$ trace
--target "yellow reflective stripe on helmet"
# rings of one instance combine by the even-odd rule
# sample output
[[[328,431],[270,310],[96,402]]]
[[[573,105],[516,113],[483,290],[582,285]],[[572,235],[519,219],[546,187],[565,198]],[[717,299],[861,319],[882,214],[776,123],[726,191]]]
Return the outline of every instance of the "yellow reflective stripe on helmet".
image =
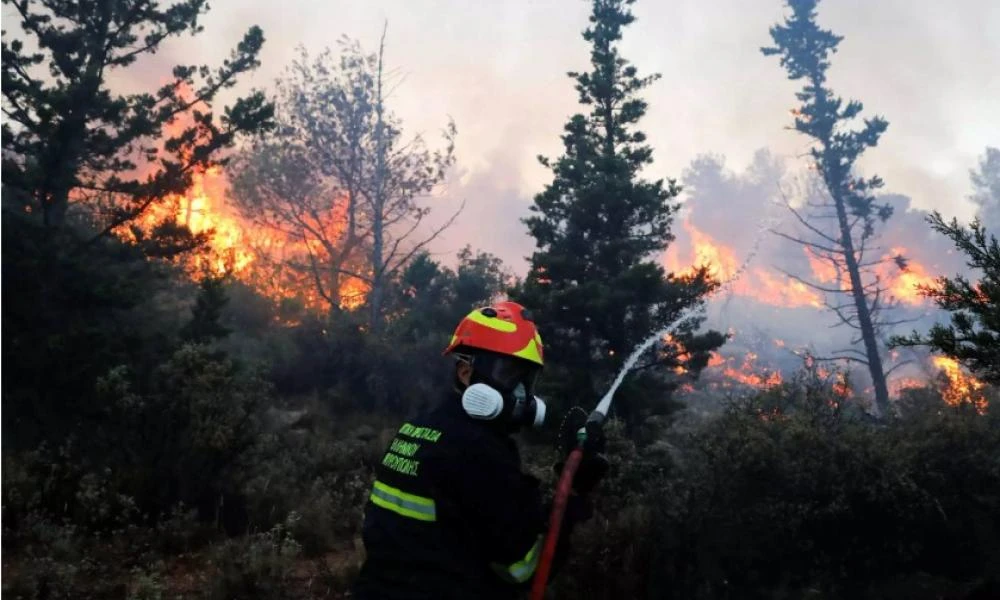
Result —
[[[467,319],[484,326],[506,333],[511,333],[516,331],[517,327],[516,323],[495,317],[489,317],[485,315],[479,310],[475,310],[467,315]]]
[[[513,356],[519,357],[537,364],[542,365],[543,361],[541,354],[539,350],[539,346],[533,338],[524,348],[514,353]]]
[[[407,493],[394,487],[389,486],[377,479],[374,483],[370,498],[373,504],[396,513],[402,516],[423,521],[436,521],[436,507],[433,499]]]
[[[537,567],[540,556],[543,543],[544,537],[540,535],[533,546],[529,550],[525,557],[518,561],[506,567],[495,563],[490,566],[503,578],[519,583],[524,583],[533,575]]]

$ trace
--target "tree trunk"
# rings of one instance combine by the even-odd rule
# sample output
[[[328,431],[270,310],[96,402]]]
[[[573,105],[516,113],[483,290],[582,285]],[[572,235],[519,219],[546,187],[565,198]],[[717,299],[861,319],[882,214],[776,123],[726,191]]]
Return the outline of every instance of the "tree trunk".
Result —
[[[43,223],[46,228],[55,229],[61,227],[65,220],[65,216],[68,208],[68,192],[60,192],[58,191],[50,194],[45,194],[41,204],[43,212]]]
[[[62,151],[55,156],[50,172],[58,173],[56,180],[48,189],[44,199],[48,202],[43,205],[44,215],[44,224],[48,227],[57,228],[63,226],[69,205],[69,194],[76,184],[77,171],[80,167],[81,156],[84,152],[83,146],[87,130],[87,120],[103,80],[106,55],[105,45],[108,38],[112,7],[112,2],[100,2],[100,18],[89,39],[87,64],[84,72],[73,91],[72,108],[66,118],[58,136],[63,142]]]
[[[871,317],[870,310],[865,293],[858,263],[855,253],[845,204],[839,194],[834,194],[831,189],[836,209],[847,270],[850,278],[852,294],[858,317],[858,325],[861,331],[869,370],[873,384],[877,410],[881,418],[890,415],[889,398],[886,379]]]
[[[64,224],[69,205],[70,193],[77,184],[77,175],[84,149],[89,114],[102,84],[106,55],[105,45],[108,39],[111,17],[112,3],[103,1],[100,5],[100,18],[94,30],[90,33],[86,68],[74,87],[72,81],[71,108],[59,128],[54,140],[49,140],[49,149],[56,143],[58,150],[49,153],[46,173],[57,173],[50,180],[45,182],[41,196],[44,226],[51,228],[59,228]]]
[[[331,281],[328,289],[328,293],[330,300],[330,314],[334,315],[339,313],[341,309],[341,262],[334,260],[330,270]]]
[[[57,132],[49,142],[49,149],[44,172],[51,174],[43,184],[39,194],[43,213],[43,222],[46,227],[54,229],[60,228],[64,224],[69,205],[70,191],[75,188],[77,171],[79,167],[83,141],[86,135],[85,107],[91,104],[92,93],[96,93],[96,87],[91,85],[85,88],[81,85],[80,89],[76,90],[76,114],[59,125]]]

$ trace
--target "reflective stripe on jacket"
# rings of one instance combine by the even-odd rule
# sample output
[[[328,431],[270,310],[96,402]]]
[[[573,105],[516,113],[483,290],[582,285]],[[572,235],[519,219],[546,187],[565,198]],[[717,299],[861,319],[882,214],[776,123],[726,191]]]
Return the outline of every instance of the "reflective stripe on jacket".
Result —
[[[538,480],[521,472],[520,458],[514,441],[485,423],[469,418],[461,408],[458,395],[450,395],[437,409],[403,424],[375,469],[376,478],[366,510],[363,534],[367,558],[354,588],[355,597],[363,599],[471,598],[496,599],[516,598],[527,587],[537,567],[547,515],[542,503]]]

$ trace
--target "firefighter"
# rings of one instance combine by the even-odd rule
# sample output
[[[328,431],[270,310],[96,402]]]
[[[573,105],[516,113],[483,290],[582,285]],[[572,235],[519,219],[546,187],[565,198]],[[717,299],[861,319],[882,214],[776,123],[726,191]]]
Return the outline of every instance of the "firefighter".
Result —
[[[547,525],[548,508],[544,506],[538,479],[523,473],[517,447],[510,435],[524,427],[539,427],[547,416],[544,402],[532,394],[543,363],[542,341],[528,311],[517,303],[506,301],[472,311],[459,324],[445,353],[456,358],[453,385],[434,409],[401,425],[378,466],[366,511],[363,535],[367,557],[354,588],[354,597],[362,599],[488,599],[517,598],[526,590],[536,569]],[[555,567],[565,554],[566,540],[574,525],[591,516],[587,494],[606,471],[607,463],[593,445],[581,464],[561,531]]]

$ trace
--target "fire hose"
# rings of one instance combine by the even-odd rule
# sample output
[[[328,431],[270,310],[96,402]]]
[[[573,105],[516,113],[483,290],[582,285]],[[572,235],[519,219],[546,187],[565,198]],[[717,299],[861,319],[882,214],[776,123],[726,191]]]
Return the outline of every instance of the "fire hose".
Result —
[[[538,565],[532,585],[530,596],[530,600],[543,600],[568,500],[573,487],[573,480],[583,458],[584,448],[588,438],[587,431],[588,426],[600,428],[604,423],[610,403],[610,396],[604,398],[598,406],[589,416],[585,425],[576,431],[576,444],[569,454],[563,467],[556,487],[547,531]]]
[[[587,419],[586,425],[578,430],[576,436],[576,445],[569,454],[557,485],[547,533],[539,563],[532,585],[530,600],[543,600],[544,594],[568,499],[572,490],[574,477],[583,457],[585,444],[587,440],[586,426],[602,426],[608,414],[616,390],[642,353],[648,350],[663,336],[669,333],[678,325],[698,310],[700,305],[695,305],[682,310],[668,326],[656,332],[636,347],[627,359],[607,392]],[[758,251],[764,232],[771,228],[765,221],[755,238],[753,248],[739,268],[712,293],[728,288],[741,277]]]

